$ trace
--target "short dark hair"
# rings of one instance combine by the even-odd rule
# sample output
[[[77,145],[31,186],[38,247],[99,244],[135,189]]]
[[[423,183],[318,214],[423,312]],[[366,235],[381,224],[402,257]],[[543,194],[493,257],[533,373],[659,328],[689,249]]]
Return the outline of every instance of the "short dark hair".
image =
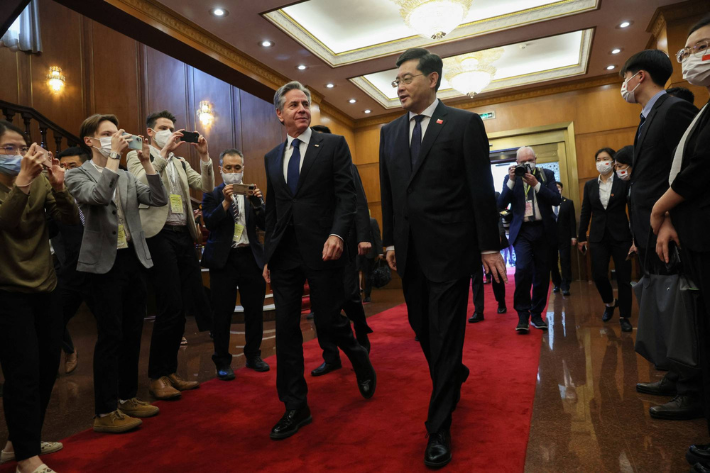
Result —
[[[633,145],[627,145],[618,150],[615,156],[615,160],[617,164],[623,164],[633,166],[633,161],[634,149]]]
[[[219,156],[219,160],[220,166],[223,165],[223,160],[226,155],[237,155],[241,157],[242,159],[243,165],[244,163],[244,157],[241,151],[240,151],[235,148],[229,148],[221,152]]]
[[[690,28],[688,35],[689,36],[699,29],[704,27],[710,25],[710,14],[708,14]]]
[[[443,66],[443,62],[440,56],[429,52],[427,49],[421,48],[410,48],[400,55],[396,62],[396,67],[399,67],[403,63],[411,60],[418,59],[419,61],[417,69],[427,76],[435,71],[438,75],[438,80],[434,91],[438,91],[441,83]]]
[[[324,125],[315,125],[311,127],[312,130],[321,133],[332,134],[331,130],[326,126]]]
[[[603,153],[604,152],[608,153],[612,159],[613,160],[615,160],[616,151],[608,147],[606,147],[598,150],[595,154],[595,161],[599,154]]]
[[[564,188],[564,186],[562,182],[558,181],[556,181],[556,185],[558,185],[563,188]]]
[[[57,152],[56,159],[60,160],[65,157],[78,156],[82,162],[88,161],[89,157],[86,152],[86,150],[77,146],[73,146],[75,147],[70,147],[65,149],[58,153]]]
[[[678,98],[685,100],[693,104],[695,96],[694,96],[693,92],[686,88],[682,87],[673,87],[667,89],[666,92],[667,93]]]
[[[109,121],[113,123],[118,129],[119,125],[118,118],[112,114],[94,114],[83,121],[80,128],[80,132],[79,137],[83,140],[84,137],[93,137],[93,136],[99,127],[101,123],[105,121]]]
[[[642,69],[649,74],[653,82],[657,85],[663,87],[671,76],[673,72],[673,67],[670,58],[663,52],[659,50],[645,50],[635,54],[627,60],[620,72],[620,76],[623,78],[628,71],[635,75]]]
[[[148,128],[153,128],[158,118],[165,118],[171,120],[175,125],[176,121],[176,117],[173,114],[166,110],[164,110],[159,112],[155,112],[149,115],[146,120],[146,124]]]
[[[20,128],[9,122],[4,120],[0,120],[0,138],[9,131],[15,132],[21,135],[27,144],[27,138],[24,131],[20,129]]]

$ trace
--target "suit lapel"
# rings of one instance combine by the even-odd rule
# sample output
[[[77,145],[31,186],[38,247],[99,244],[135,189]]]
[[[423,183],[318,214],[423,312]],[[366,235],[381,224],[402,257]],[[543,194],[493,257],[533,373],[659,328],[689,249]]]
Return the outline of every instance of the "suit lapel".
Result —
[[[283,174],[283,162],[285,158],[285,152],[287,141],[283,141],[278,148],[276,155],[272,158],[273,162],[273,166],[271,166],[272,178],[272,182],[277,183],[286,188],[290,194],[290,190],[288,187]]]
[[[400,119],[401,123],[395,128],[396,135],[394,139],[395,152],[400,151],[400,156],[399,160],[408,177],[410,177],[412,173],[410,150],[409,130],[410,126],[409,119],[409,111]]]
[[[128,177],[123,171],[119,170],[118,175],[118,184],[119,192],[122,208],[124,215],[127,219],[127,201],[128,193],[127,189],[128,183]],[[170,205],[169,201],[167,205]]]
[[[615,197],[620,191],[620,187],[624,184],[622,180],[618,178],[612,177],[613,180],[612,185],[609,201],[607,208],[610,206],[612,201]]]
[[[323,136],[314,132],[311,136],[302,164],[296,192],[296,195],[303,185],[307,174],[313,165],[321,148],[321,144],[323,140]]]
[[[414,178],[420,168],[427,157],[431,149],[443,127],[447,125],[448,121],[444,119],[448,113],[447,107],[440,101],[430,120],[423,138],[420,150],[420,154],[418,158],[416,167],[413,169],[410,181]]]
[[[100,178],[100,174],[98,171],[90,161],[91,160],[87,160],[81,167],[85,173],[89,176],[97,183]]]
[[[639,155],[645,141],[645,138],[651,126],[651,124],[656,115],[658,110],[667,98],[668,96],[666,93],[657,100],[645,121],[640,134],[635,141],[634,148],[634,154],[635,156]]]

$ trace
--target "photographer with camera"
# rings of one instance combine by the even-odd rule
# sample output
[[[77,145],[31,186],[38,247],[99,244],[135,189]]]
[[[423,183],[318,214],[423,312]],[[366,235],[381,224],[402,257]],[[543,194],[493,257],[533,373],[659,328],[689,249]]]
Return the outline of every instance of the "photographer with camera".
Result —
[[[517,164],[509,167],[509,175],[505,177],[502,192],[498,200],[499,209],[511,205],[513,220],[510,227],[510,240],[513,244],[516,255],[514,306],[519,315],[519,322],[515,330],[521,333],[528,333],[530,319],[534,328],[546,330],[547,326],[541,315],[546,306],[550,279],[549,259],[551,253],[550,246],[557,246],[557,230],[553,207],[561,204],[561,197],[556,185],[555,175],[552,171],[536,167],[536,155],[532,148],[525,146],[517,150]],[[530,291],[532,285],[532,299]]]
[[[213,310],[214,360],[219,380],[231,381],[235,376],[231,366],[232,356],[229,351],[230,327],[238,289],[242,306],[244,307],[245,337],[244,353],[247,367],[259,372],[269,371],[269,366],[261,358],[260,346],[263,336],[263,307],[266,285],[262,275],[264,264],[264,251],[257,234],[257,227],[265,230],[265,206],[261,192],[256,186],[243,184],[244,160],[242,153],[235,149],[227,149],[220,154],[220,170],[224,183],[218,186],[211,192],[204,192],[202,206],[204,223],[211,232],[203,253],[202,265],[209,268]]]
[[[155,264],[151,270],[157,305],[157,311],[151,339],[149,363],[150,391],[157,399],[175,399],[181,397],[181,391],[199,388],[199,382],[185,380],[177,375],[178,353],[185,328],[185,301],[191,294],[198,293],[197,301],[206,300],[198,291],[203,291],[201,271],[195,247],[198,237],[190,197],[190,189],[211,193],[214,187],[213,165],[209,155],[207,139],[195,132],[176,131],[174,124],[176,119],[169,111],[165,110],[147,116],[147,134],[151,138],[150,159],[164,186],[169,195],[169,204],[162,207],[140,206],[139,212],[149,250]],[[200,158],[201,174],[195,171],[185,159],[176,156],[174,152],[186,143],[196,150]],[[139,182],[147,183],[146,174],[136,152],[132,150],[127,157],[128,169]]]

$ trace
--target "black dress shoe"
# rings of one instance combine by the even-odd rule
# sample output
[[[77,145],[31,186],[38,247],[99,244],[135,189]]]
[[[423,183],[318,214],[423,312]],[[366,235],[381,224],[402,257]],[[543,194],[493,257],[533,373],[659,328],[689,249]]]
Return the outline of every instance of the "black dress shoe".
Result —
[[[606,307],[602,317],[602,321],[605,322],[609,321],[613,316],[615,308],[618,306],[618,299],[617,301],[615,298],[614,305],[610,307],[608,306]]]
[[[633,328],[628,318],[621,317],[620,320],[620,324],[622,332],[632,332]]]
[[[468,320],[469,323],[475,323],[480,322],[484,320],[484,317],[483,313],[475,312]]]
[[[675,396],[677,392],[676,391],[676,384],[669,382],[664,376],[660,381],[648,383],[637,383],[636,387],[636,391],[640,393],[663,396]]]
[[[536,315],[531,317],[531,325],[537,329],[546,330],[548,329],[548,325],[546,323],[542,318],[541,315]]]
[[[553,289],[553,293],[558,293],[560,292],[560,288],[559,286],[555,286]]]
[[[691,471],[694,473],[710,473],[710,468],[705,466],[700,463],[696,463],[698,464],[695,464]]]
[[[356,375],[358,388],[362,396],[366,399],[372,398],[376,389],[376,373],[371,363],[368,355],[364,352],[364,357],[357,357],[360,359],[351,359]]]
[[[232,368],[228,367],[229,368],[218,369],[217,372],[217,378],[223,381],[230,381],[235,379],[235,374]]]
[[[279,440],[287,438],[293,435],[298,431],[300,427],[304,426],[313,422],[309,407],[305,407],[297,410],[287,410],[281,419],[273,428],[270,434],[270,438],[274,440]]]
[[[448,464],[452,460],[450,434],[448,430],[442,430],[441,432],[430,434],[425,452],[424,462],[427,467],[434,468],[440,468]]]
[[[702,403],[695,397],[684,395],[678,395],[665,404],[651,407],[649,410],[651,417],[655,419],[674,420],[689,420],[703,417]]]
[[[694,465],[698,463],[705,465],[710,465],[710,444],[704,444],[700,445],[692,445],[686,453],[685,457],[689,464]]]
[[[315,377],[324,375],[336,370],[342,368],[342,363],[335,364],[331,364],[324,362],[317,368],[311,371],[311,375]]]
[[[507,312],[507,308],[505,304],[499,304],[497,311],[498,314],[502,314]]]
[[[259,372],[266,372],[270,370],[270,366],[262,360],[260,356],[257,356],[252,358],[247,359],[246,367]]]
[[[519,334],[527,334],[529,331],[529,324],[528,322],[524,320],[520,320],[518,324],[515,329]]]

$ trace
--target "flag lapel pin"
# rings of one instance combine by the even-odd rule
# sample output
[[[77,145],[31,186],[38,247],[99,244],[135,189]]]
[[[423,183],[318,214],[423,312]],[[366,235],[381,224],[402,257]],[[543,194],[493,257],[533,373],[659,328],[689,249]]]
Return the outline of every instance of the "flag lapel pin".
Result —
[[[443,124],[443,120],[441,119],[437,119],[436,122],[438,124]]]

